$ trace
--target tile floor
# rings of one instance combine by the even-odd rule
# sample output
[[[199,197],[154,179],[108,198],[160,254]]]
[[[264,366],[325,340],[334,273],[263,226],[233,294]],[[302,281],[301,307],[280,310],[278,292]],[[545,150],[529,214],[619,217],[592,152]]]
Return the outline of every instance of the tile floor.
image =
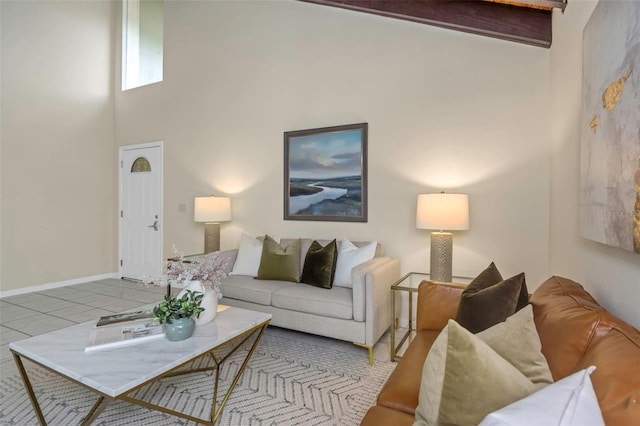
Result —
[[[96,319],[101,316],[132,309],[145,304],[160,302],[166,291],[165,287],[147,286],[126,280],[106,279],[93,282],[63,287],[4,298],[0,299],[0,361],[12,357],[8,347],[10,342],[19,340],[75,324]],[[374,358],[388,360],[389,355],[389,330],[374,347]],[[301,338],[317,341],[325,341],[329,345],[342,344],[352,350],[356,347],[347,342],[342,342],[327,338],[300,333]],[[365,357],[366,350],[357,347]]]
[[[63,287],[4,298],[0,299],[0,361],[11,357],[8,343],[97,318],[101,316],[119,312],[146,304],[160,302],[167,289],[153,286],[149,287],[129,281],[114,279],[106,279],[93,282]]]

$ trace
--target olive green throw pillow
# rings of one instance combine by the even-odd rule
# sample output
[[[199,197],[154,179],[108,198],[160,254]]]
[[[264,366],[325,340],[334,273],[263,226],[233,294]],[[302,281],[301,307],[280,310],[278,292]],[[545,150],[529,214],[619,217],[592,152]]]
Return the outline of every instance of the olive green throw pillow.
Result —
[[[285,249],[271,237],[266,235],[264,240],[258,273],[256,279],[299,282],[300,278],[300,260],[301,240],[298,239],[288,245]]]
[[[418,406],[416,410],[414,425],[476,425],[488,414],[522,398],[536,391],[537,387],[523,374],[480,339],[450,319],[448,324],[434,342],[428,354],[423,367]]]
[[[526,376],[534,385],[547,385],[553,383],[552,375],[546,359],[541,351],[541,342],[535,324],[532,305],[529,304],[513,315],[507,318],[505,322],[499,323],[475,335],[492,348],[498,354],[510,363]]]
[[[321,244],[314,240],[309,249],[306,255],[300,282],[314,286],[331,290],[336,268],[337,256],[337,243],[335,239],[323,247]]]
[[[462,293],[456,319],[459,324],[473,333],[477,333],[505,320],[528,304],[528,294],[524,273],[519,274],[504,281],[493,261],[489,267],[479,274],[467,287]]]

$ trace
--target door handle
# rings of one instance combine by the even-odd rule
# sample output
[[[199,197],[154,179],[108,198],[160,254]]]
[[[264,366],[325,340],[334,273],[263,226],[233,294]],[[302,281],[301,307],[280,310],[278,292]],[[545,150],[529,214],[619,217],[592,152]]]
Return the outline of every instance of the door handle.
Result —
[[[154,229],[152,230],[158,231],[159,227],[158,229],[158,220],[156,220],[153,224],[148,226],[148,227]]]

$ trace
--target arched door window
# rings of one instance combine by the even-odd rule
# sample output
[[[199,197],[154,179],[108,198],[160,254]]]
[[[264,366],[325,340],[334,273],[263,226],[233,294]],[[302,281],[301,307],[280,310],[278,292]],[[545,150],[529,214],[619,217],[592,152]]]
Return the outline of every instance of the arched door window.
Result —
[[[151,167],[149,162],[146,158],[142,157],[138,157],[133,163],[131,168],[131,172],[133,173],[140,172],[151,172]]]

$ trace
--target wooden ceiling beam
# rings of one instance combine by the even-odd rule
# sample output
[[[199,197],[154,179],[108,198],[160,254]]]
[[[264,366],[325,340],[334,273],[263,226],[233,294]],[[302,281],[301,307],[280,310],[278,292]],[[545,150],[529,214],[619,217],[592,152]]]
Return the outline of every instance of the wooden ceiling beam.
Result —
[[[551,47],[552,35],[551,19],[552,11],[522,7],[486,1],[412,0],[300,0],[300,1],[322,5],[336,7],[410,21],[476,34],[547,48]]]
[[[559,8],[564,12],[567,5],[567,0],[522,0],[523,3],[528,4],[546,7],[555,8]]]
[[[517,5],[523,7],[528,7],[549,9],[558,8],[564,12],[568,0],[483,0],[493,2],[511,4]]]

